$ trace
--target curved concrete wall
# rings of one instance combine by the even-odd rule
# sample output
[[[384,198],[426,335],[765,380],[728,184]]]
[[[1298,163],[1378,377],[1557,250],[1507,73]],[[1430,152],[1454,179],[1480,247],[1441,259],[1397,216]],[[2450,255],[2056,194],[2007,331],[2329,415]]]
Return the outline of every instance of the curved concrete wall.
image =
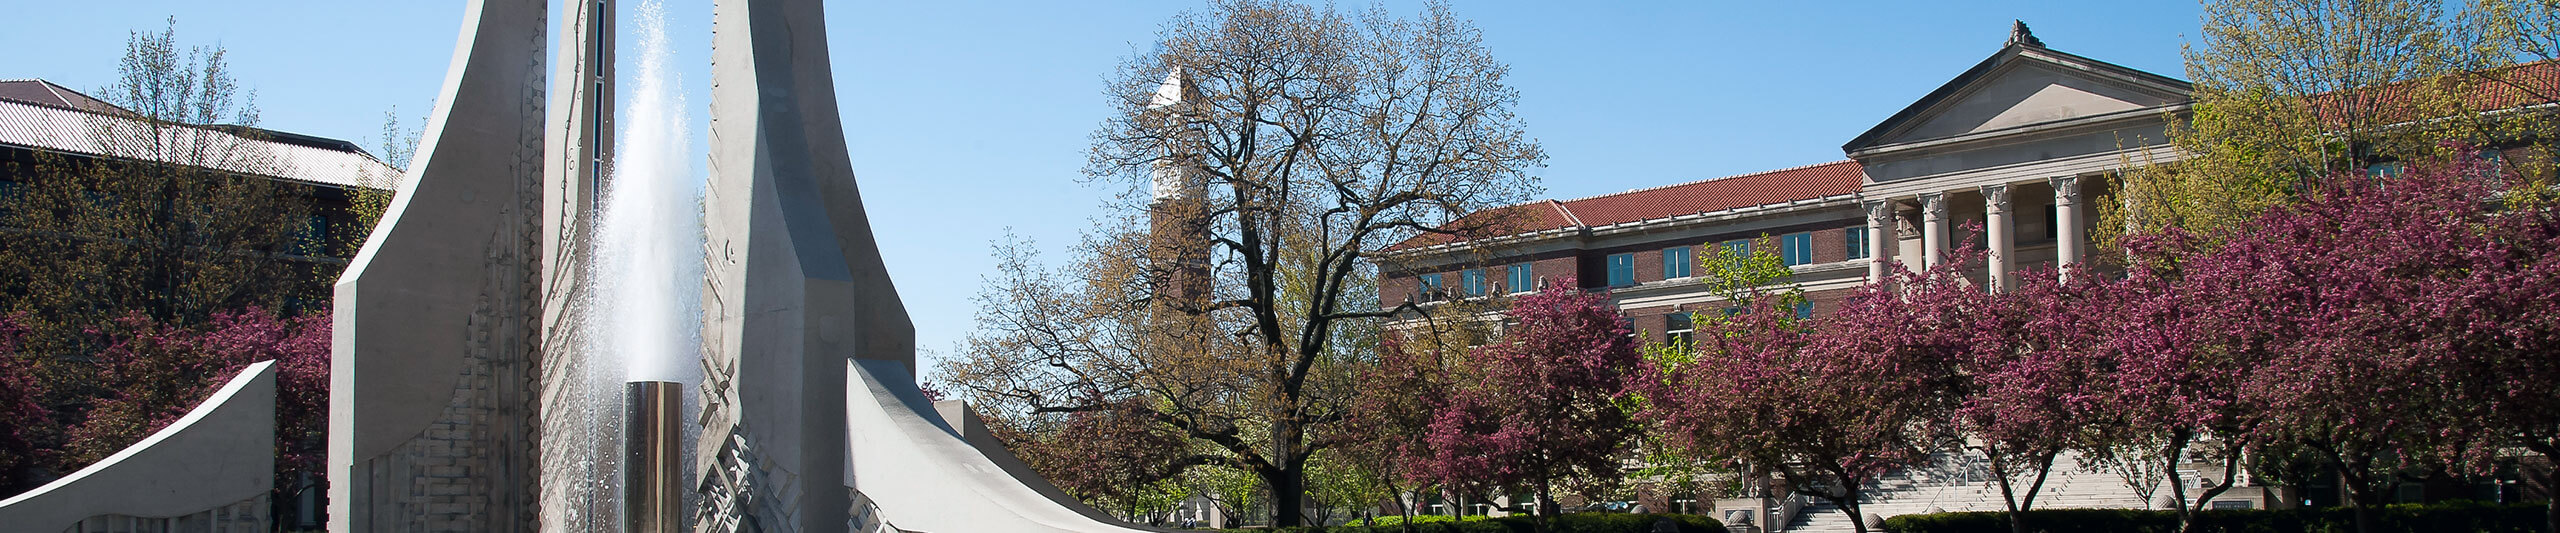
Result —
[[[879,255],[847,155],[829,63],[823,10],[819,0],[728,0],[714,3],[710,149],[704,220],[707,257],[703,292],[704,432],[696,447],[697,490],[703,503],[696,531],[837,532],[848,530],[850,495],[846,490],[845,366],[848,359],[887,360],[911,373],[914,355],[913,328]]]
[[[274,488],[276,389],[272,360],[249,365],[199,406],[167,427],[109,457],[51,483],[0,502],[0,529],[11,531],[62,531],[94,516],[177,517],[209,511],[260,498]],[[263,505],[258,507],[256,521],[265,522]]]
[[[901,530],[924,532],[1031,532],[1126,533],[1150,530],[1093,518],[1076,503],[1058,501],[992,460],[934,412],[935,406],[920,393],[902,364],[894,361],[858,360],[847,366],[849,388],[847,405],[851,462],[854,466],[852,488],[875,504],[888,524]]]
[[[533,359],[540,311],[538,282],[544,112],[545,0],[472,0],[415,165],[383,217],[335,286],[328,458],[330,531],[519,531],[532,529],[534,509]]]

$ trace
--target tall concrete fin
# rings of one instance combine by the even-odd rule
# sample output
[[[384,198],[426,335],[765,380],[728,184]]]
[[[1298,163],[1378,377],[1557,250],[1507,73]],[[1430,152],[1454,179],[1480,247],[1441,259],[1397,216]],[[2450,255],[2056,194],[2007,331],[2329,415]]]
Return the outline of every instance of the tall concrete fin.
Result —
[[[818,0],[720,0],[714,10],[711,158],[705,217],[707,256],[704,304],[705,434],[696,453],[702,500],[697,531],[846,532],[853,502],[847,486],[845,368],[851,358],[892,361],[913,372],[913,328],[879,257],[847,155],[830,72],[822,8]]]
[[[594,458],[618,456],[620,435],[609,407],[621,403],[623,372],[588,347],[597,342],[581,326],[595,310],[587,273],[592,257],[598,205],[612,159],[614,132],[616,0],[572,0],[564,2],[555,28],[560,39],[547,94],[542,225],[542,319],[539,419],[541,440],[541,528],[545,531],[609,531],[620,525],[619,491],[599,490],[586,480],[614,479],[617,463]]]
[[[533,528],[537,473],[532,415],[535,360],[538,356],[539,285],[546,5],[545,0],[474,0],[468,3],[454,57],[414,165],[389,209],[335,287],[328,471],[330,531],[525,531]]]

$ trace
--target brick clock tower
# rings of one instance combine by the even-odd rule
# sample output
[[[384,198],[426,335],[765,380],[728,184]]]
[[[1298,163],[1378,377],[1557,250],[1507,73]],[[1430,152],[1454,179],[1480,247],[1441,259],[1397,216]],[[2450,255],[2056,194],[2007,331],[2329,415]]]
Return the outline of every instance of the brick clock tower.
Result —
[[[1205,175],[1199,168],[1198,155],[1183,153],[1169,153],[1153,169],[1149,215],[1150,221],[1149,272],[1164,303],[1194,308],[1205,305],[1211,294],[1212,286],[1209,255],[1209,238]],[[1150,108],[1186,115],[1200,99],[1197,89],[1178,68],[1169,74],[1150,100]]]

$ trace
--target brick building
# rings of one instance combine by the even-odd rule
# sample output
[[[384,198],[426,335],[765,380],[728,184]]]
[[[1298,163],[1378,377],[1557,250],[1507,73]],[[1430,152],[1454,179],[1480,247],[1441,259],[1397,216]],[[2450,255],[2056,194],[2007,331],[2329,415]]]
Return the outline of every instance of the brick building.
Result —
[[[1658,341],[1684,333],[1687,314],[1725,308],[1694,276],[1700,251],[1712,246],[1743,247],[1754,238],[1775,246],[1812,302],[1799,313],[1827,313],[1859,285],[1883,276],[1894,261],[1916,270],[1935,263],[1959,242],[1978,242],[1992,253],[1976,276],[2001,285],[2026,267],[2083,260],[2090,248],[2088,199],[2105,193],[2098,178],[2131,165],[2176,160],[2164,141],[2168,121],[2187,110],[2190,87],[2182,81],[2048,48],[2020,27],[1996,53],[1842,146],[1846,160],[1576,199],[1531,202],[1467,215],[1473,217],[1510,217],[1503,234],[1465,239],[1419,236],[1381,252],[1380,306],[1424,305],[1528,291],[1571,276],[1585,289],[1607,289],[1638,330]],[[1977,224],[1982,234],[1958,234]]]
[[[35,172],[39,153],[63,156],[68,164],[79,165],[120,160],[151,159],[156,163],[201,166],[220,173],[258,176],[292,184],[313,201],[308,238],[324,245],[292,260],[343,267],[366,228],[357,228],[349,207],[353,190],[389,183],[401,172],[347,141],[244,126],[214,125],[172,127],[162,134],[168,143],[204,146],[251,155],[207,155],[172,149],[149,150],[123,146],[116,140],[134,137],[152,128],[130,111],[51,82],[35,79],[0,80],[0,195],[11,194]]]
[[[1471,213],[1466,217],[1505,217],[1504,231],[1458,238],[1424,234],[1379,252],[1380,308],[1413,304],[1423,308],[1494,309],[1450,304],[1461,301],[1488,302],[1574,277],[1582,290],[1605,290],[1648,343],[1683,337],[1689,313],[1722,311],[1726,306],[1693,276],[1701,250],[1764,237],[1773,242],[1812,303],[1798,313],[1829,313],[1851,291],[1886,275],[1896,263],[1916,271],[1938,263],[1959,243],[1978,243],[1989,255],[1970,274],[1988,290],[2000,290],[2027,269],[2087,261],[2092,253],[2093,201],[2108,197],[2107,178],[2135,166],[2178,161],[2182,155],[2167,144],[2168,127],[2188,114],[2193,90],[2187,82],[2049,48],[2019,25],[1997,52],[1841,146],[1847,160],[1569,200],[1543,200]],[[1895,474],[1871,489],[1865,511],[1880,516],[1947,510],[1997,510],[1996,495],[1975,490],[1979,480],[1962,475],[1983,462],[1977,451],[1951,450],[1934,455],[1930,465]],[[1693,512],[1711,508],[1729,524],[1774,524],[1789,530],[1847,530],[1831,506],[1792,495],[1718,501],[1714,495],[1664,494],[1655,487],[1640,487],[1638,500],[1651,509]],[[2473,109],[2519,110],[2545,107],[2560,82],[2560,62],[2541,62],[2471,73],[2487,81],[2467,96]],[[2062,468],[2056,502],[2063,507],[2150,507],[2107,474]],[[2218,497],[2216,508],[2336,504],[2337,486],[2315,484],[2286,493],[2267,486],[2244,486]],[[2428,501],[2474,493],[2506,494],[2509,489],[2438,480],[2401,486],[2402,501]],[[1419,314],[1405,313],[1389,323],[1392,330],[1419,326]],[[2370,168],[2386,175],[2398,166],[2384,161]],[[2519,150],[2483,152],[2489,157],[2517,157]],[[2219,465],[2191,463],[2199,472],[2214,473]],[[1898,499],[1894,494],[1930,494],[1926,499]],[[1500,319],[1489,311],[1473,318],[1489,322]]]

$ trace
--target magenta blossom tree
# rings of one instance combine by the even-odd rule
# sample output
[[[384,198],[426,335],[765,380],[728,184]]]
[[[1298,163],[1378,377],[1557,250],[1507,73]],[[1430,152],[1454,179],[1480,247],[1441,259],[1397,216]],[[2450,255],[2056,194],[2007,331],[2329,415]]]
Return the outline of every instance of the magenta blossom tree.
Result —
[[[1626,321],[1605,293],[1583,293],[1569,280],[1515,300],[1508,315],[1517,322],[1495,343],[1472,350],[1469,357],[1483,375],[1479,382],[1460,384],[1450,402],[1438,411],[1427,434],[1434,458],[1428,467],[1442,480],[1531,487],[1538,497],[1538,523],[1543,530],[1549,516],[1558,512],[1552,486],[1568,476],[1608,479],[1620,475],[1619,457],[1637,431],[1628,414],[1619,404],[1631,375],[1642,362]]]
[[[2314,182],[2315,192],[2301,201],[2269,212],[2230,237],[2223,247],[2191,264],[2190,282],[2198,289],[2223,293],[2226,313],[2260,329],[2253,337],[2280,362],[2260,368],[2244,391],[2265,407],[2270,434],[2323,455],[2338,470],[2352,497],[2360,530],[2372,530],[2373,511],[2412,468],[2484,463],[2500,445],[2535,445],[2496,437],[2530,434],[2532,427],[2496,424],[2508,414],[2530,416],[2531,397],[2553,388],[2548,350],[2535,357],[2514,348],[2547,345],[2553,290],[2554,215],[2548,206],[2517,201],[2548,192],[2535,188],[2501,191],[2498,168],[2485,161],[2467,157],[2416,165],[2399,177],[2342,174]]]
[[[2104,339],[2092,325],[2101,311],[2087,304],[2100,290],[2104,278],[2075,266],[2068,277],[2051,268],[2020,272],[2017,287],[1988,297],[1980,313],[1973,314],[1974,346],[1959,363],[1963,388],[1955,419],[1963,432],[1979,439],[2008,511],[2013,531],[2027,533],[2024,511],[2031,510],[2057,458],[2066,450],[2091,448],[2106,439],[2102,378],[2112,371],[2112,361],[2101,355]],[[1936,301],[1961,303],[1966,299],[1952,298]]]
[[[2548,357],[2529,354],[2552,306],[2549,270],[2555,232],[2549,207],[2517,202],[2543,190],[2499,190],[2496,169],[2475,159],[2420,164],[2396,178],[2352,173],[2312,181],[2313,192],[2214,238],[2221,244],[2207,249],[2177,230],[2133,238],[2136,260],[2124,280],[2112,283],[2088,308],[2111,313],[2108,348],[2118,365],[2110,404],[2136,426],[2165,436],[2170,484],[2186,502],[2176,466],[2187,443],[2210,440],[2224,466],[2223,478],[2179,510],[2192,529],[2192,513],[2234,483],[2241,454],[2281,444],[2315,452],[2339,472],[2355,506],[2359,530],[2371,530],[2373,510],[2408,469],[2476,463],[2526,430],[2509,421],[2535,417],[2531,398],[2551,389]]]
[[[1858,531],[1865,531],[1861,498],[1862,486],[1888,472],[1927,461],[1928,451],[1947,437],[1959,362],[1973,348],[1979,332],[1969,317],[1985,311],[1983,288],[1964,279],[1961,259],[1919,274],[1898,269],[1890,283],[1861,288],[1828,317],[1799,321],[1781,293],[1758,288],[1738,296],[1739,314],[1703,324],[1687,359],[1657,362],[1638,383],[1647,400],[1642,416],[1674,441],[1712,458],[1745,465],[1780,476],[1792,491],[1830,501],[1851,516]]]
[[[2468,250],[2471,268],[2460,274],[2460,289],[2443,303],[2451,312],[2452,347],[2461,359],[2451,382],[2463,386],[2460,397],[2472,399],[2455,419],[2461,438],[2450,443],[2468,443],[2476,453],[2457,455],[2476,471],[2493,466],[2494,454],[2484,452],[2514,446],[2542,456],[2548,464],[2560,464],[2560,212],[2547,207],[2516,207],[2497,212],[2483,228],[2496,237]],[[2560,498],[2553,498],[2547,510],[2548,527],[2560,528]],[[2560,493],[2560,482],[2547,471],[2538,480],[2546,494]]]
[[[44,450],[38,444],[37,432],[55,425],[41,401],[46,389],[31,356],[19,353],[18,346],[25,333],[16,316],[0,316],[0,499],[33,487],[28,473],[42,462]]]
[[[1409,347],[1408,341],[1391,334],[1381,341],[1379,361],[1361,368],[1361,386],[1352,399],[1353,408],[1349,412],[1341,456],[1379,478],[1375,481],[1389,490],[1405,529],[1412,530],[1413,503],[1402,500],[1404,493],[1421,494],[1437,481],[1431,466],[1437,458],[1430,439],[1433,423],[1453,395],[1456,371],[1433,350]]]
[[[2193,515],[2235,485],[2244,451],[2263,440],[2268,407],[2244,390],[2256,382],[2254,376],[2276,361],[2268,345],[2274,334],[2261,322],[2272,317],[2232,312],[2230,294],[2202,287],[2191,279],[2192,262],[2205,253],[2200,240],[2174,227],[2158,233],[2126,237],[2131,262],[2122,278],[2107,281],[2083,303],[2098,319],[2091,324],[2107,339],[2101,355],[2116,366],[2104,392],[2105,416],[2123,425],[2122,441],[2159,443],[2161,450],[2155,457],[2178,509],[2182,527],[2194,527]],[[2222,463],[2221,476],[2191,498],[2177,472],[2191,459],[2190,452]]]

